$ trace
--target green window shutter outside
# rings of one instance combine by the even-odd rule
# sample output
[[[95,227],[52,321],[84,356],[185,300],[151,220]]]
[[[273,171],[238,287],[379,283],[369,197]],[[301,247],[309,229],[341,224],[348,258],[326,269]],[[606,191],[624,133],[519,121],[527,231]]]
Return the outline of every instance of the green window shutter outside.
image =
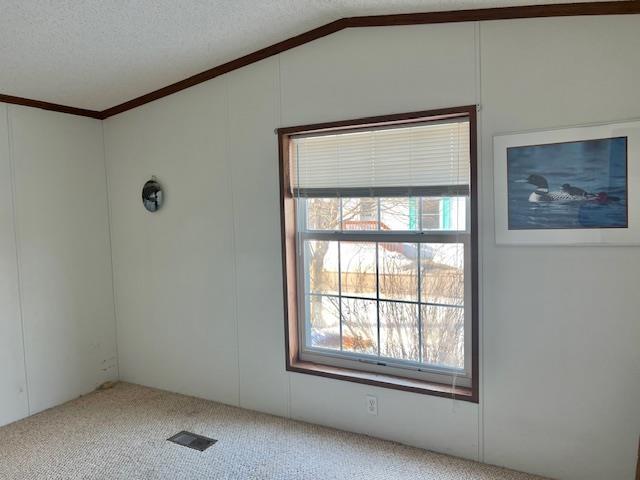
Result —
[[[445,230],[451,230],[451,198],[443,198],[441,206],[442,206],[442,228]]]
[[[417,230],[418,218],[418,212],[417,203],[418,199],[415,197],[410,197],[409,202],[409,230]]]

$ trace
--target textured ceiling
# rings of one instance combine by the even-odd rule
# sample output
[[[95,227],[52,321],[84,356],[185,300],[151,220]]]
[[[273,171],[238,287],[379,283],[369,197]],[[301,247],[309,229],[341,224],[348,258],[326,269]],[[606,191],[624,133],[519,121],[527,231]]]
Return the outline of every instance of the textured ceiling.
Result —
[[[533,4],[568,3],[573,0],[492,1],[488,0],[0,0],[0,93],[96,110],[105,109],[235,58],[342,17],[379,14],[420,12]]]

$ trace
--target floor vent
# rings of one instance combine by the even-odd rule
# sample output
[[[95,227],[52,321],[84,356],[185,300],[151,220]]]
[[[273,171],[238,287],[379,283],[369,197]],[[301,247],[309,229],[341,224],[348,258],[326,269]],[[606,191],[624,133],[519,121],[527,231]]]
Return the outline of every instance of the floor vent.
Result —
[[[212,439],[185,431],[182,431],[167,440],[182,446],[183,446],[200,451],[204,451],[213,445],[218,441],[213,439]]]

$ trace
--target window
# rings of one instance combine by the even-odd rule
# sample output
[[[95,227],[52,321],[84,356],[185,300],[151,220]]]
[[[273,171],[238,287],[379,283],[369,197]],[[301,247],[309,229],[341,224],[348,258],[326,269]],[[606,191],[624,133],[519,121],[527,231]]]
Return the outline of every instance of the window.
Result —
[[[288,370],[477,401],[477,253],[475,174],[475,106],[448,110],[366,119],[357,121],[280,129],[281,174]]]

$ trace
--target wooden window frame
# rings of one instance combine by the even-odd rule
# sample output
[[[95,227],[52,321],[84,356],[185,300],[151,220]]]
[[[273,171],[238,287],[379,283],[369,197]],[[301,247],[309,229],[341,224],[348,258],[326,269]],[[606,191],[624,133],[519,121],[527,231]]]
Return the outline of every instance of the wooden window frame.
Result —
[[[479,403],[479,374],[478,243],[478,208],[477,117],[475,104],[459,107],[362,118],[357,119],[281,128],[277,130],[279,155],[282,253],[285,335],[286,370],[289,371],[381,387]],[[463,387],[396,376],[308,362],[300,359],[299,352],[297,282],[296,222],[295,199],[291,190],[289,153],[291,136],[304,133],[335,132],[348,129],[408,124],[424,121],[434,121],[455,118],[468,118],[470,126],[470,195],[471,291],[471,387]]]

